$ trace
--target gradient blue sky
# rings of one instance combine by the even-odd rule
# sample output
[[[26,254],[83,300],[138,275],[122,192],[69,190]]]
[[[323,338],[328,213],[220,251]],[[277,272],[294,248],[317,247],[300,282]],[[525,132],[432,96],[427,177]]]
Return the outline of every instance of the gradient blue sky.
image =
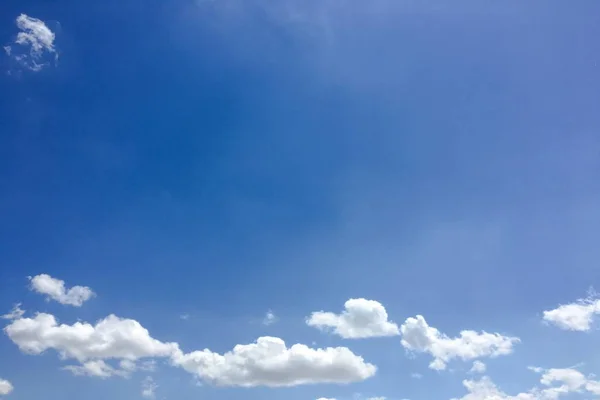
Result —
[[[2,53],[0,81],[0,312],[20,301],[27,312],[49,312],[64,322],[95,321],[111,313],[139,321],[156,339],[178,342],[186,351],[207,348],[221,353],[265,335],[314,346],[346,346],[379,368],[375,377],[348,385],[305,385],[288,388],[221,388],[207,384],[196,386],[188,372],[162,364],[154,374],[158,399],[305,399],[385,396],[389,399],[447,399],[463,396],[471,362],[453,361],[445,372],[429,370],[430,355],[407,356],[398,336],[349,341],[307,326],[304,319],[313,311],[341,311],[346,300],[360,297],[381,302],[394,323],[421,313],[433,327],[453,337],[466,328],[520,337],[512,355],[486,359],[488,374],[506,393],[526,392],[540,380],[525,367],[565,368],[583,363],[582,372],[600,374],[599,334],[564,331],[542,323],[542,312],[585,296],[588,288],[598,284],[600,266],[600,1],[569,1],[288,0],[107,0],[98,2],[33,0],[5,1],[0,5],[0,43],[11,43],[19,31],[14,20],[22,13],[43,20],[54,33],[58,62],[36,72],[20,67]],[[7,397],[15,400],[140,398],[140,375],[105,380],[71,375],[53,350],[37,356],[23,354],[4,334],[0,339],[0,378],[9,379],[16,389]],[[80,308],[66,307],[29,291],[27,277],[43,273],[65,280],[68,285],[89,285],[98,295]],[[279,319],[268,327],[260,323],[268,309]]]

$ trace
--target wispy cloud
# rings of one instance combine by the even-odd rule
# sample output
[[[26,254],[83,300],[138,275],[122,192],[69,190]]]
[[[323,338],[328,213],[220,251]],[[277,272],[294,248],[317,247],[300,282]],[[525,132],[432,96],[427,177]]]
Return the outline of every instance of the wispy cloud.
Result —
[[[50,61],[55,62],[59,58],[54,44],[55,38],[55,33],[47,26],[45,22],[39,19],[31,17],[25,14],[21,14],[16,19],[16,25],[20,31],[12,43],[4,46],[5,53],[14,60],[21,66],[35,72],[39,71],[50,64]]]

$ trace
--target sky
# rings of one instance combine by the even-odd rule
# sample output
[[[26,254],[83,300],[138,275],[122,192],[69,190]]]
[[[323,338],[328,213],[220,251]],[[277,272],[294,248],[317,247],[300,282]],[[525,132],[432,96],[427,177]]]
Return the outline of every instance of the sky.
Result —
[[[97,2],[42,0],[3,0],[0,11],[0,239],[0,398],[13,400],[62,399],[361,400],[551,400],[600,398],[600,349],[598,277],[600,254],[600,5],[599,1],[379,0],[108,0]]]

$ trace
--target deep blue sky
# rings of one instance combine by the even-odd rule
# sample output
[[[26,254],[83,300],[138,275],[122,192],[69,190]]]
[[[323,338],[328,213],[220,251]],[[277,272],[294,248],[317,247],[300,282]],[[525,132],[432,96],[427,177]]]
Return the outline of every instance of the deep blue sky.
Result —
[[[471,364],[458,362],[453,373],[428,370],[429,356],[407,357],[398,337],[348,342],[305,326],[304,317],[316,310],[340,311],[347,299],[358,296],[382,302],[395,323],[420,313],[435,327],[453,337],[463,328],[505,333],[522,338],[513,355],[489,360],[489,375],[509,393],[528,390],[537,380],[523,369],[527,366],[566,367],[585,361],[585,371],[600,373],[599,337],[555,330],[540,323],[540,312],[584,296],[589,286],[598,286],[600,221],[600,5],[596,0],[567,1],[251,0],[108,0],[99,2],[4,0],[0,6],[0,42],[10,43],[18,32],[14,19],[22,13],[43,20],[56,34],[57,63],[37,72],[6,73],[15,65],[2,53],[0,84],[0,311],[22,301],[25,310],[51,312],[65,322],[94,321],[111,313],[140,321],[158,339],[177,342],[188,351],[207,347],[220,353],[264,335],[278,336],[290,343],[347,346],[380,368],[375,378],[347,386],[323,385],[276,389],[225,389],[192,385],[189,373],[166,366],[156,373],[160,399],[314,399],[321,396],[345,399],[354,393],[398,399],[447,399],[465,395],[460,383]],[[53,352],[38,357],[23,354],[6,338],[0,340],[0,376],[16,385],[10,399],[29,400],[45,397],[98,400],[139,397],[139,380],[72,377]],[[27,276],[43,273],[93,288],[99,297],[79,309],[66,308],[27,291]],[[259,322],[270,308],[280,320],[267,328]],[[410,373],[423,373],[424,379],[410,379]]]

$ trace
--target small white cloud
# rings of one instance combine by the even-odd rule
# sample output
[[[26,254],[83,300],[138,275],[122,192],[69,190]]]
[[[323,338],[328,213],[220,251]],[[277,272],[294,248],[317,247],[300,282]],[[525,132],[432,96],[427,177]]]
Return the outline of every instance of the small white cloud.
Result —
[[[6,54],[11,57],[23,67],[33,71],[39,71],[50,63],[48,57],[56,62],[57,56],[56,50],[54,45],[55,35],[42,20],[30,17],[25,14],[21,14],[16,19],[16,24],[20,31],[17,35],[13,44],[4,47]]]
[[[257,386],[280,387],[288,387],[305,384],[328,383],[350,383],[364,380],[373,376],[377,369],[374,365],[365,362],[362,357],[356,355],[346,347],[313,349],[301,344],[296,344],[288,348],[282,339],[274,337],[259,337],[255,343],[244,345],[236,345],[233,350],[224,354],[218,354],[207,349],[186,354],[180,353],[173,357],[173,363],[196,375],[206,382],[219,386],[228,386],[251,387]]]
[[[144,398],[155,398],[155,393],[158,386],[155,382],[152,377],[148,376],[142,381],[142,389],[141,393]]]
[[[10,394],[13,390],[14,388],[12,384],[8,380],[2,379],[0,377],[0,396],[4,396]]]
[[[24,315],[25,311],[20,308],[21,307],[21,303],[17,303],[10,312],[1,316],[0,317],[0,318],[10,320],[14,320],[19,319]]]
[[[85,362],[81,365],[69,365],[62,368],[65,370],[67,370],[78,376],[86,376],[103,378],[103,379],[115,376],[119,376],[124,377],[128,376],[131,371],[126,369],[120,370],[112,367],[102,360],[93,360]]]
[[[422,379],[423,377],[423,375],[419,373],[412,373],[410,374],[411,378],[416,379]]]
[[[580,331],[590,331],[595,315],[600,313],[600,299],[596,299],[591,296],[590,297],[578,300],[573,303],[561,305],[555,309],[543,312],[543,320],[547,323],[552,324],[563,330]]]
[[[331,330],[342,338],[353,339],[390,336],[394,336],[399,335],[399,330],[396,324],[388,320],[388,315],[384,306],[379,302],[362,298],[350,299],[344,303],[345,310],[340,314],[322,311],[314,312],[308,317],[306,321],[308,325],[324,330]]]
[[[485,373],[486,369],[486,364],[478,360],[477,360],[475,361],[474,361],[471,369],[470,369],[469,373],[476,374],[480,374]]]
[[[402,339],[401,343],[407,350],[417,352],[428,353],[435,358],[430,364],[430,368],[437,370],[444,370],[448,361],[457,358],[464,360],[471,360],[483,357],[495,357],[512,353],[514,344],[519,342],[519,338],[504,336],[497,333],[478,332],[470,330],[461,331],[459,337],[451,338],[440,332],[436,328],[429,326],[423,316],[418,315],[414,318],[408,318],[401,327]]]
[[[275,314],[270,310],[268,310],[263,320],[263,324],[267,326],[268,326],[276,322],[277,320],[277,318]]]
[[[89,287],[83,286],[75,286],[67,290],[65,286],[65,282],[62,280],[54,278],[46,274],[42,274],[29,278],[31,282],[30,288],[37,293],[48,296],[48,299],[52,299],[64,305],[69,305],[79,307],[84,303],[96,295]]]
[[[180,315],[180,319],[185,320],[189,320],[190,316],[189,314],[185,313]]]

